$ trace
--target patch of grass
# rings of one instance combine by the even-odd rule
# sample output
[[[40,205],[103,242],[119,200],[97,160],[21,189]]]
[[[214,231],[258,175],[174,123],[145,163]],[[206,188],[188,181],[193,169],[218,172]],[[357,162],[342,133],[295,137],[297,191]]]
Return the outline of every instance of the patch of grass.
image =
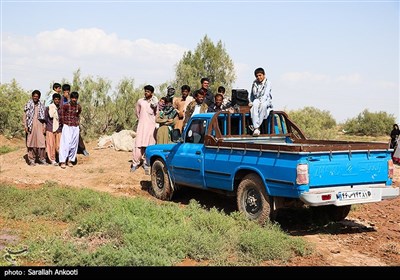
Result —
[[[247,261],[248,264],[256,265],[262,261],[269,260],[277,260],[286,261],[290,259],[294,252],[296,255],[303,256],[309,254],[311,250],[301,238],[294,238],[289,236],[280,230],[280,228],[276,225],[269,225],[268,229],[258,227],[254,226],[252,229],[245,232],[240,236],[239,248],[243,259]]]
[[[10,152],[16,151],[19,148],[13,147],[11,147],[3,145],[1,146],[0,147],[0,155],[6,154]]]
[[[275,260],[286,261],[295,256],[309,254],[311,247],[302,239],[288,236],[275,224],[267,224],[263,227],[254,222],[248,220],[238,212],[227,215],[214,208],[208,211],[204,209],[194,200],[190,201],[189,205],[183,208],[174,203],[159,203],[140,197],[135,198],[115,197],[109,194],[96,192],[88,189],[72,189],[58,186],[53,182],[46,182],[40,189],[28,190],[17,189],[12,186],[0,185],[0,215],[7,219],[26,222],[36,226],[39,221],[52,221],[48,225],[56,223],[67,223],[67,227],[44,229],[37,226],[31,228],[24,241],[29,247],[29,253],[26,257],[27,262],[42,263],[49,265],[74,266],[78,265],[105,266],[171,266],[179,263],[187,257],[199,261],[206,260],[209,265],[256,265],[266,260]]]

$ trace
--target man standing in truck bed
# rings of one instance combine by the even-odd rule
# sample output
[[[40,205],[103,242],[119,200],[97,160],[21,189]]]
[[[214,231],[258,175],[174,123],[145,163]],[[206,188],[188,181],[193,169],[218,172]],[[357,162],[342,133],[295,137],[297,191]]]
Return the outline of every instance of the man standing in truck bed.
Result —
[[[249,95],[249,102],[251,117],[254,129],[253,136],[260,136],[260,127],[264,119],[268,117],[269,109],[273,109],[272,103],[271,86],[271,82],[266,78],[264,68],[257,68],[254,72],[256,78],[253,83]]]

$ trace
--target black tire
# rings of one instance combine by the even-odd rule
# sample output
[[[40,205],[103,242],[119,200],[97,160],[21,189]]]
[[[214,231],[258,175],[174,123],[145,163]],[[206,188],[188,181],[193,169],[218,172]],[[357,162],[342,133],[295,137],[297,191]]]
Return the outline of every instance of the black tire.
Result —
[[[238,210],[243,213],[251,220],[256,220],[258,223],[263,224],[270,219],[272,221],[275,216],[274,211],[271,206],[272,199],[266,194],[265,187],[262,181],[258,175],[254,174],[249,174],[243,178],[238,187],[237,192],[237,202]]]
[[[324,219],[327,219],[328,222],[336,222],[341,221],[345,219],[349,213],[351,208],[351,205],[341,206],[329,205],[325,205],[327,206],[312,207],[313,213],[316,217]]]
[[[328,218],[332,221],[336,222],[341,221],[345,219],[349,213],[351,208],[351,205],[341,206],[328,205],[331,207],[327,207],[327,210]]]
[[[171,185],[169,176],[164,162],[160,160],[155,160],[151,167],[151,194],[157,198],[163,200],[171,200],[173,193],[173,189]]]

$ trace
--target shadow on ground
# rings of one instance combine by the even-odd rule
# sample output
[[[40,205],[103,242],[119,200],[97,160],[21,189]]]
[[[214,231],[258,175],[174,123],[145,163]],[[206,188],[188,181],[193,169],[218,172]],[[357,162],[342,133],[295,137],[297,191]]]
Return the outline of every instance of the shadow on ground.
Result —
[[[293,236],[300,236],[316,234],[331,234],[333,235],[358,233],[376,231],[374,228],[350,219],[344,219],[343,221],[335,222],[328,221],[326,217],[320,215],[316,215],[315,211],[305,207],[304,208],[284,209],[280,209],[276,220],[284,231]]]
[[[276,221],[284,231],[293,236],[300,236],[316,234],[346,234],[367,232],[376,231],[373,227],[368,226],[349,219],[338,222],[329,222],[324,216],[316,215],[315,211],[311,211],[309,208],[303,207],[305,208],[280,209],[277,216]],[[219,211],[226,213],[228,215],[237,210],[236,197],[232,196],[228,196],[203,190],[191,188],[181,188],[173,195],[172,202],[179,203],[187,206],[192,199],[196,200],[204,209],[208,210],[215,208]],[[141,189],[148,192],[151,187],[151,181],[141,181]]]

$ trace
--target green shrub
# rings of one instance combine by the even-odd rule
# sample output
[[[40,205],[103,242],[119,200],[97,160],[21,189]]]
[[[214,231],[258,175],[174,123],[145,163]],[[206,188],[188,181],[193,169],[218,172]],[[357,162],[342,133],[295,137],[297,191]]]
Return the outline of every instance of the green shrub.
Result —
[[[178,264],[187,258],[199,261],[205,261],[210,265],[241,265],[258,264],[266,260],[277,260],[285,262],[294,256],[306,254],[309,247],[304,240],[288,236],[276,224],[267,224],[263,227],[252,221],[245,219],[243,214],[235,212],[230,215],[225,214],[214,208],[207,210],[203,209],[194,199],[185,208],[171,202],[160,203],[141,197],[134,198],[118,197],[85,189],[74,189],[57,187],[53,182],[48,182],[39,189],[20,189],[0,184],[0,216],[9,223],[15,220],[22,221],[29,225],[23,242],[29,247],[29,252],[25,257],[30,262],[64,266],[89,265],[116,266],[170,266]],[[68,223],[59,229],[55,225],[60,223]]]
[[[299,126],[302,131],[303,131],[307,138],[316,139],[332,139],[336,134],[336,122],[335,120],[328,111],[322,111],[316,108],[312,107],[306,107],[300,110],[291,110],[287,111],[288,116],[293,122]]]
[[[395,122],[395,116],[382,111],[374,113],[367,110],[364,111],[354,118],[348,120],[344,123],[343,128],[346,134],[354,135],[358,135],[375,136],[389,135]]]
[[[10,82],[12,83],[0,84],[0,134],[13,137],[16,136],[25,136],[24,127],[22,123],[23,109],[28,100],[30,99],[31,95],[28,91],[23,90],[17,83],[14,79]]]
[[[6,154],[7,153],[12,152],[18,149],[6,146],[2,145],[4,146],[0,146],[0,155]]]

